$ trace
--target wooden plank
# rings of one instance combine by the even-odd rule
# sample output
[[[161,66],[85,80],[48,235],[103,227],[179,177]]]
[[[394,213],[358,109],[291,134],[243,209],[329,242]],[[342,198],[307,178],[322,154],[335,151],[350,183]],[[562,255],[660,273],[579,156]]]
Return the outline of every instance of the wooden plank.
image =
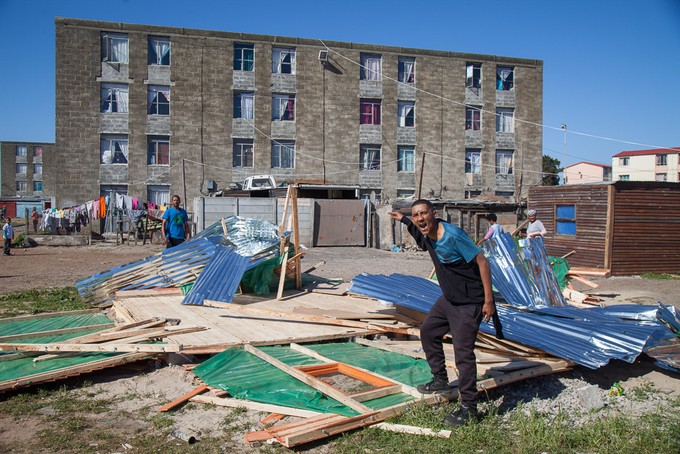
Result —
[[[362,414],[372,412],[373,410],[360,403],[333,387],[297,369],[287,365],[279,360],[267,354],[256,348],[246,344],[244,350],[256,356],[266,362],[319,391],[330,397]]]
[[[597,284],[593,282],[578,275],[569,272],[568,271],[567,276],[572,279],[582,283],[592,288],[599,288],[599,284]]]
[[[160,407],[157,411],[160,412],[165,412],[175,408],[180,405],[186,402],[193,397],[203,393],[209,389],[207,385],[203,384],[186,394],[178,398],[167,404]]]
[[[105,328],[114,326],[113,322],[111,323],[83,326],[77,327],[65,328],[54,330],[19,334],[3,336],[0,336],[0,343],[18,340],[24,340],[38,337],[58,335],[84,331],[100,328]]]
[[[400,383],[398,383],[393,385],[385,387],[378,388],[350,394],[351,398],[358,402],[364,402],[391,395],[403,392],[402,391],[402,387]]]
[[[394,319],[395,315],[391,314],[377,313],[360,313],[338,310],[307,307],[302,306],[298,306],[294,308],[293,312],[296,313],[319,316],[326,318],[330,318],[350,320],[373,319]]]
[[[190,398],[190,402],[194,402],[214,405],[235,408],[245,408],[256,411],[281,414],[282,415],[301,417],[311,417],[323,414],[314,411],[276,405],[256,402],[241,399],[229,398],[225,398],[203,395],[198,395]]]
[[[286,417],[287,416],[279,413],[272,413],[267,416],[261,419],[260,422],[262,424],[269,424],[277,422]]]
[[[283,249],[284,247],[282,262],[281,262],[279,283],[277,293],[277,300],[281,300],[283,296],[284,287],[285,283],[286,271],[288,264],[288,259],[289,249],[288,245],[289,241],[287,236],[282,241]]]
[[[368,427],[399,433],[403,433],[415,435],[423,435],[444,438],[450,438],[452,431],[450,430],[445,430],[433,431],[432,429],[413,426],[397,424],[386,423],[382,422]]]

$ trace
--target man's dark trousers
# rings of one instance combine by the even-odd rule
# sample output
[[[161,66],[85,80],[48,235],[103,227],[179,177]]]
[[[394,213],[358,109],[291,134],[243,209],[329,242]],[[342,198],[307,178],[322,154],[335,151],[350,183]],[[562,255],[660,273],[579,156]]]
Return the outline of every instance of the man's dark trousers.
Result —
[[[476,384],[476,360],[474,352],[474,348],[477,335],[482,318],[482,304],[474,304],[454,305],[441,296],[432,307],[420,329],[422,346],[433,376],[447,380],[447,376],[442,338],[450,331],[453,342],[456,366],[458,370],[458,386],[461,402],[468,404],[476,404],[478,396]]]

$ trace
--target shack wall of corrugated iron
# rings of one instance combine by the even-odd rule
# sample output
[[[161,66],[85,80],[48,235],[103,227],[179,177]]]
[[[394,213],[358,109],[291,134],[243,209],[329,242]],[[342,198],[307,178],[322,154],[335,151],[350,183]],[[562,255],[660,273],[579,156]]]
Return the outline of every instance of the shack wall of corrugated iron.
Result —
[[[648,185],[640,185],[633,187],[616,183],[615,187],[614,206],[614,217],[612,241],[612,275],[627,275],[649,273],[677,273],[680,269],[680,184]]]
[[[605,245],[607,217],[608,185],[587,185],[557,186],[530,188],[528,205],[530,209],[536,209],[538,213],[538,218],[545,226],[548,233],[544,238],[547,252],[554,256],[561,256],[573,251],[577,251],[568,258],[569,265],[596,268],[603,268],[605,264]],[[576,204],[576,235],[555,235],[555,209],[558,204]]]

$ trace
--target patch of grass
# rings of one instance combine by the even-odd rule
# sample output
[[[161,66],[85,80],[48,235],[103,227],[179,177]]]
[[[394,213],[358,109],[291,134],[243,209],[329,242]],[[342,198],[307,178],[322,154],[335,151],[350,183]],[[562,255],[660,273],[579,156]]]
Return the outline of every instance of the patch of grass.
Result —
[[[170,427],[175,423],[172,417],[162,414],[155,414],[149,419],[153,426],[158,429],[162,429]]]
[[[646,273],[641,275],[642,278],[647,279],[673,280],[675,280],[680,279],[680,275],[676,274],[662,273]]]
[[[640,401],[648,400],[651,395],[656,392],[653,382],[645,382],[639,386],[632,388],[628,393],[633,400]]]
[[[54,312],[78,310],[91,308],[83,303],[82,303],[75,287],[62,287],[64,288],[41,290],[32,290],[20,292],[16,292],[4,295],[0,295],[0,318],[12,317],[22,315],[31,315],[48,312]]]

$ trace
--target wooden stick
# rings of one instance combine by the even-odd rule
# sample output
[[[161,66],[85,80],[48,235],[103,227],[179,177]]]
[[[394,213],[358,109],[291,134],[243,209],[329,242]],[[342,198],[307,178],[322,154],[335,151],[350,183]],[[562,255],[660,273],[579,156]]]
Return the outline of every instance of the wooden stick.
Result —
[[[288,237],[284,237],[282,243],[284,248],[282,262],[281,260],[280,275],[279,284],[277,294],[277,300],[281,300],[283,296],[284,289],[285,283],[286,271],[288,264],[288,257],[289,251],[288,242]]]
[[[277,359],[246,343],[244,350],[256,356],[266,362],[319,391],[328,396],[361,413],[369,413],[374,411],[350,397],[346,394],[320,380],[293,367],[289,366]]]
[[[202,385],[182,396],[165,405],[162,406],[156,411],[161,412],[165,412],[170,410],[188,401],[193,397],[203,393],[209,389],[207,385],[203,384]]]
[[[592,288],[598,288],[600,284],[597,284],[589,280],[575,274],[573,274],[567,273],[568,277],[572,279],[582,283]]]
[[[316,416],[322,414],[314,411],[263,403],[255,402],[241,399],[229,398],[221,398],[213,396],[203,395],[198,395],[188,399],[193,402],[236,408],[245,408],[256,411],[273,413],[277,413],[283,415],[301,417],[307,417]]]
[[[433,431],[432,429],[406,425],[392,424],[384,422],[369,426],[370,427],[392,432],[419,435],[424,435],[442,438],[450,438],[452,431],[450,430],[445,430]]]

